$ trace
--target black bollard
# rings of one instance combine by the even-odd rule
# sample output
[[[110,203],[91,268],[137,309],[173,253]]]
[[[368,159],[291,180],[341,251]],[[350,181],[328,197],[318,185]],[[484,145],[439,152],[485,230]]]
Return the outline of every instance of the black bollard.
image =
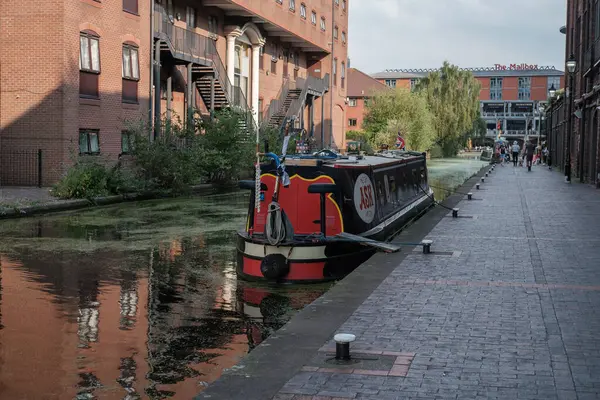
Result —
[[[468,196],[468,200],[472,200],[472,192],[470,192],[466,195]]]
[[[478,182],[476,185],[476,189],[479,190],[480,189],[480,185]]]
[[[421,245],[422,243],[423,249],[423,254],[430,254],[431,252],[431,246],[433,242],[432,240],[422,240]]]
[[[453,208],[452,211],[452,216],[453,218],[457,218],[458,216],[458,214],[459,208]]]
[[[355,335],[349,334],[337,334],[334,336],[334,340],[336,343],[336,353],[335,360],[343,360],[345,361],[350,360],[349,344],[355,340]]]

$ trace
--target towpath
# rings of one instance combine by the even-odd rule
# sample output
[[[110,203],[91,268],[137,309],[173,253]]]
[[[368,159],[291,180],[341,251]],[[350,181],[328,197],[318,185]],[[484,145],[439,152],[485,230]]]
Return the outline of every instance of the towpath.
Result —
[[[466,183],[461,190],[473,192],[473,201],[458,193],[447,200],[449,205],[459,207],[459,218],[452,218],[449,212],[439,207],[425,216],[399,237],[398,241],[433,240],[433,254],[425,255],[417,248],[406,247],[396,255],[377,255],[296,316],[283,328],[256,349],[237,366],[199,395],[198,399],[229,399],[326,400],[347,398],[381,400],[394,399],[599,399],[600,390],[600,191],[581,184],[565,184],[560,174],[538,166],[531,172],[509,166],[497,167],[481,186],[483,190],[474,190],[475,178]],[[351,333],[357,336],[350,350],[357,363],[350,365],[334,365],[331,361],[334,333]]]

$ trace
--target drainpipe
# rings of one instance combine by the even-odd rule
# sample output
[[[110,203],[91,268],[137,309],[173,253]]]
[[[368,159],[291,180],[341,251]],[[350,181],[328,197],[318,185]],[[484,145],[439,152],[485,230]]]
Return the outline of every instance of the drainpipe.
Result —
[[[332,148],[333,138],[333,114],[334,92],[333,88],[334,78],[334,66],[337,67],[335,64],[334,51],[334,41],[335,19],[335,1],[331,1],[332,5],[332,17],[331,40],[331,68],[330,91],[330,133],[329,148]]]
[[[149,96],[149,104],[148,102],[149,112],[148,116],[149,118],[149,140],[153,141],[153,102],[154,71],[154,48],[153,50],[154,39],[153,35],[155,27],[154,26],[154,4],[155,0],[151,0],[150,20],[151,18],[150,25],[150,73]]]

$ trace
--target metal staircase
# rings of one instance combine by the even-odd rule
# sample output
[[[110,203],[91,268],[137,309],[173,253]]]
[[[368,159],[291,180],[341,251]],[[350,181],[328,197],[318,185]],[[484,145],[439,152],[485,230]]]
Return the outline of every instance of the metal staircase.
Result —
[[[263,124],[267,126],[281,130],[289,119],[296,119],[301,118],[301,113],[306,102],[308,94],[314,97],[323,97],[325,93],[329,90],[329,74],[326,74],[324,78],[318,78],[311,76],[304,78],[298,78],[293,82],[285,80],[276,99],[272,101],[267,110],[263,115]]]
[[[155,5],[154,36],[160,44],[161,59],[169,60],[174,65],[192,65],[192,79],[205,105],[209,108],[214,104],[214,110],[219,110],[225,108],[230,108],[240,112],[243,116],[240,126],[242,131],[248,134],[255,132],[258,128],[254,120],[248,101],[240,88],[233,86],[229,79],[224,65],[218,53],[214,40],[189,30],[174,25],[161,5]],[[214,86],[214,97],[212,94]]]
[[[267,124],[272,127],[281,127],[292,103],[299,98],[302,93],[302,89],[292,89],[288,91],[287,95],[281,105],[280,109],[276,113],[272,115]]]

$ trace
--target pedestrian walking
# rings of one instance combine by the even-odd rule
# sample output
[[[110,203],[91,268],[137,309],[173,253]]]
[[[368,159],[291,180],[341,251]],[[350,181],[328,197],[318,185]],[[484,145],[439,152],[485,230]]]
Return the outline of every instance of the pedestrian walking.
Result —
[[[500,158],[501,166],[505,166],[504,165],[506,154],[506,149],[504,145],[501,145],[500,150]]]
[[[514,141],[512,147],[512,156],[513,166],[516,167],[518,162],[519,154],[520,150],[520,146],[519,146],[517,141]]]
[[[531,168],[534,155],[536,148],[536,146],[528,140],[526,146],[525,144],[525,149],[527,160],[527,167],[528,171],[531,171]]]

